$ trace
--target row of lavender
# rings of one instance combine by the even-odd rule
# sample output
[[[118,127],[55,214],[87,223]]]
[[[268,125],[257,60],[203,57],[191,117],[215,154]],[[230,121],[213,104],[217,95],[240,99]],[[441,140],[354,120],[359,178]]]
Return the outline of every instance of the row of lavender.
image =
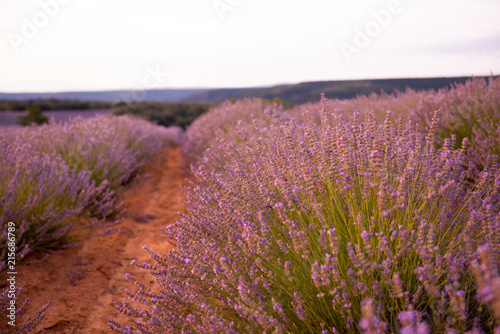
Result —
[[[455,135],[459,144],[466,136],[470,143],[468,158],[480,168],[484,157],[493,154],[500,156],[500,90],[500,77],[492,77],[488,79],[473,79],[464,84],[458,84],[451,88],[444,88],[437,91],[416,91],[409,89],[404,92],[373,94],[369,96],[360,96],[354,99],[345,100],[333,99],[328,101],[328,106],[331,111],[349,120],[355,112],[372,111],[377,121],[384,121],[387,109],[393,112],[391,119],[395,122],[401,114],[420,124],[420,131],[423,136],[432,124],[433,111],[441,110],[441,120],[436,132],[437,145],[441,146],[445,139]],[[233,130],[239,122],[248,125],[252,122],[251,115],[263,122],[263,131],[270,125],[265,118],[265,111],[270,110],[283,122],[293,119],[300,124],[304,111],[316,111],[322,108],[320,102],[300,105],[288,110],[283,110],[282,106],[265,102],[260,99],[247,99],[233,103],[229,101],[201,116],[191,125],[184,138],[184,155],[187,160],[195,165],[201,163],[206,149],[217,150],[218,140],[222,139],[238,142],[239,138]],[[322,122],[318,113],[313,113],[311,121],[318,125]],[[253,129],[246,129],[253,135]]]
[[[393,120],[403,114],[421,125],[421,134],[426,133],[432,122],[432,117],[435,110],[441,110],[440,123],[436,131],[437,143],[440,147],[445,139],[454,134],[459,144],[465,137],[469,139],[471,146],[468,151],[468,159],[481,168],[483,158],[493,154],[500,157],[500,77],[492,77],[488,79],[475,78],[463,84],[458,84],[451,88],[444,88],[437,91],[416,91],[409,89],[405,92],[390,94],[363,96],[350,100],[329,100],[329,107],[338,114],[342,115],[348,119],[353,113],[368,110],[373,111],[376,118],[381,122],[385,117],[385,113],[388,109],[394,112]],[[307,110],[317,110],[321,107],[319,103],[298,106],[289,112],[294,115],[300,115]],[[315,120],[319,123],[319,117]]]
[[[120,333],[299,333],[500,333],[500,176],[497,153],[500,147],[494,141],[500,103],[497,78],[488,82],[476,80],[454,89],[423,93],[408,92],[392,96],[386,95],[342,101],[342,106],[352,110],[367,102],[376,114],[368,112],[364,119],[355,111],[349,121],[329,110],[328,101],[309,106],[301,121],[293,116],[304,108],[285,113],[276,106],[253,100],[227,103],[203,116],[188,129],[185,142],[186,156],[195,163],[194,173],[198,179],[186,192],[189,213],[163,230],[176,249],[165,255],[146,248],[158,264],[135,264],[156,276],[159,289],[152,289],[130,277],[139,287],[138,291],[129,295],[134,301],[115,302],[115,307],[132,319],[128,325],[111,319],[109,327]],[[460,140],[446,131],[466,128],[471,137]],[[381,107],[395,107],[398,117],[387,111],[384,121],[377,121]],[[489,138],[487,150],[480,151],[480,138]],[[420,127],[411,119],[419,114],[424,122]],[[211,137],[219,129],[218,138]]]
[[[170,130],[133,117],[98,116],[90,119],[75,118],[65,123],[55,124],[19,129],[6,130],[0,133],[0,220],[1,224],[0,241],[0,273],[6,270],[6,259],[9,252],[7,245],[8,222],[15,222],[16,263],[20,261],[28,254],[38,249],[58,247],[66,244],[68,232],[76,227],[79,216],[84,215],[99,219],[105,218],[113,213],[117,189],[127,182],[148,159],[159,152],[164,145],[173,135]],[[26,326],[36,325],[39,313]]]

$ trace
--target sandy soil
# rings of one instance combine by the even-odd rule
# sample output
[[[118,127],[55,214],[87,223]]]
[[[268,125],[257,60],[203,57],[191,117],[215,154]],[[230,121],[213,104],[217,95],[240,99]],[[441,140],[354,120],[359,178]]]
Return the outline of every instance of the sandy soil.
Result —
[[[126,211],[121,222],[111,227],[100,227],[78,231],[75,235],[78,248],[66,250],[52,254],[43,262],[31,264],[21,264],[17,266],[18,283],[24,290],[22,298],[31,298],[30,306],[27,313],[31,314],[49,300],[53,302],[43,323],[38,326],[36,333],[113,333],[107,326],[109,317],[124,319],[109,303],[127,298],[125,289],[136,291],[132,282],[125,279],[125,273],[132,273],[141,281],[154,285],[153,277],[147,272],[130,265],[131,260],[154,263],[147,252],[141,248],[145,244],[161,253],[167,252],[171,247],[165,240],[160,228],[175,221],[178,217],[177,212],[186,210],[179,199],[183,196],[179,186],[185,183],[186,174],[178,148],[167,148],[163,153],[143,168],[138,179],[119,196]]]

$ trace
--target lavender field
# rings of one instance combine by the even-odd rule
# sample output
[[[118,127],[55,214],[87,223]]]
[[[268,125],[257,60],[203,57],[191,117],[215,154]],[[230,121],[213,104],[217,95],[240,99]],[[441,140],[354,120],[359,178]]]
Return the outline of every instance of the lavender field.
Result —
[[[156,282],[139,281],[134,275],[127,275],[131,285],[126,298],[115,298],[112,304],[121,317],[111,316],[104,332],[135,333],[500,333],[500,129],[500,79],[492,77],[437,91],[409,91],[343,100],[328,100],[322,96],[321,101],[284,110],[282,106],[259,99],[227,101],[198,118],[185,132],[181,148],[186,165],[191,165],[190,186],[184,189],[186,211],[175,221],[167,221],[162,230],[165,242],[176,247],[166,253],[144,246],[155,264],[132,260],[133,265],[151,273]],[[115,216],[119,190],[133,179],[140,167],[173,142],[178,134],[137,118],[102,116],[0,133],[0,216],[2,224],[17,221],[17,261],[23,261],[40,249],[63,246],[69,230],[83,228],[76,223],[78,216],[104,221]],[[21,330],[34,331],[51,309],[51,304],[28,312]],[[0,253],[3,261],[8,257],[6,225],[2,228]],[[0,305],[6,306],[7,288]]]
[[[158,126],[138,118],[103,115],[85,119],[81,117],[73,118],[66,122],[23,128],[6,128],[0,135],[0,220],[2,224],[0,256],[1,256],[0,272],[2,276],[13,267],[6,266],[22,263],[25,257],[40,250],[63,248],[68,243],[67,236],[70,231],[80,227],[79,217],[89,217],[92,224],[114,216],[118,190],[132,179],[139,168],[151,158],[159,153],[166,144],[174,144],[178,136],[178,131]],[[14,332],[25,332],[36,327],[50,304],[47,304],[31,318],[15,328]],[[2,291],[0,303],[6,306],[12,292],[8,287]],[[26,306],[26,300],[23,307],[17,308],[17,315],[22,316]],[[15,294],[19,298],[19,293]]]
[[[150,271],[160,288],[152,290],[143,282],[129,300],[117,301],[114,306],[132,320],[127,324],[112,319],[110,327],[120,333],[462,333],[500,333],[500,174],[498,167],[500,99],[499,79],[474,80],[450,89],[418,93],[410,90],[403,93],[322,102],[285,111],[279,106],[256,99],[225,103],[202,116],[188,128],[182,148],[197,180],[186,191],[189,214],[163,228],[167,240],[177,247],[163,255],[145,247],[157,264],[135,263],[139,267]]]

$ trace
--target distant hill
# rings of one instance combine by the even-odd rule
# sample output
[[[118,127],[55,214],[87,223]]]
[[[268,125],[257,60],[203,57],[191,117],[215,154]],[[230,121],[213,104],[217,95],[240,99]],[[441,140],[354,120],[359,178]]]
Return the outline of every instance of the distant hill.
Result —
[[[367,95],[371,93],[379,93],[382,91],[389,93],[396,91],[404,91],[408,88],[419,90],[438,89],[451,86],[454,83],[463,83],[472,77],[453,77],[451,78],[425,78],[391,79],[361,80],[327,81],[309,82],[287,85],[282,85],[266,88],[246,88],[214,89],[198,92],[182,99],[181,102],[213,103],[217,103],[234,98],[239,99],[247,97],[258,97],[266,99],[272,99],[277,97],[287,104],[300,104],[308,102],[317,102],[320,98],[320,94],[325,93],[326,98],[333,98],[346,99],[355,97],[358,95]]]
[[[40,99],[66,99],[71,100],[94,101],[114,102],[135,100],[154,101],[162,101],[175,102],[199,92],[204,91],[204,89],[161,89],[157,90],[151,90],[139,91],[135,94],[131,94],[132,91],[123,90],[107,91],[79,92],[66,92],[44,93],[0,93],[0,100],[17,100]]]
[[[280,98],[285,104],[299,104],[318,101],[321,93],[325,93],[327,98],[336,98],[345,99],[372,93],[404,91],[408,88],[419,90],[437,89],[450,86],[454,83],[463,83],[472,77],[449,77],[447,78],[418,78],[396,79],[352,80],[307,82],[295,84],[287,84],[270,87],[236,88],[206,89],[163,89],[140,91],[135,94],[125,90],[84,92],[34,93],[0,93],[0,100],[56,99],[63,99],[87,101],[98,101],[115,103],[120,101],[175,102],[218,103],[234,98],[257,97],[267,99]]]

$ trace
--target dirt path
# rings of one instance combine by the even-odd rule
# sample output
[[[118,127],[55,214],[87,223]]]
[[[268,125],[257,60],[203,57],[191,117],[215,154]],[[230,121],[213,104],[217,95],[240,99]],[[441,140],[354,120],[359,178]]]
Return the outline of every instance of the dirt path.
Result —
[[[76,243],[80,247],[53,254],[46,260],[41,263],[18,265],[18,283],[24,290],[22,297],[31,299],[28,315],[32,313],[49,300],[53,302],[45,320],[37,329],[36,333],[96,333],[114,333],[107,328],[108,318],[123,319],[109,303],[127,298],[125,289],[136,291],[133,283],[125,279],[125,273],[132,273],[140,280],[147,283],[154,283],[152,276],[147,272],[130,265],[132,259],[150,263],[154,262],[142,248],[146,244],[157,251],[164,253],[172,247],[166,242],[160,228],[174,222],[178,217],[177,211],[184,211],[184,205],[178,200],[183,196],[179,186],[185,183],[186,174],[182,168],[183,162],[178,148],[167,148],[163,153],[143,168],[138,179],[120,197],[126,210],[125,218],[122,222],[111,227],[103,227],[88,229],[78,234]]]

